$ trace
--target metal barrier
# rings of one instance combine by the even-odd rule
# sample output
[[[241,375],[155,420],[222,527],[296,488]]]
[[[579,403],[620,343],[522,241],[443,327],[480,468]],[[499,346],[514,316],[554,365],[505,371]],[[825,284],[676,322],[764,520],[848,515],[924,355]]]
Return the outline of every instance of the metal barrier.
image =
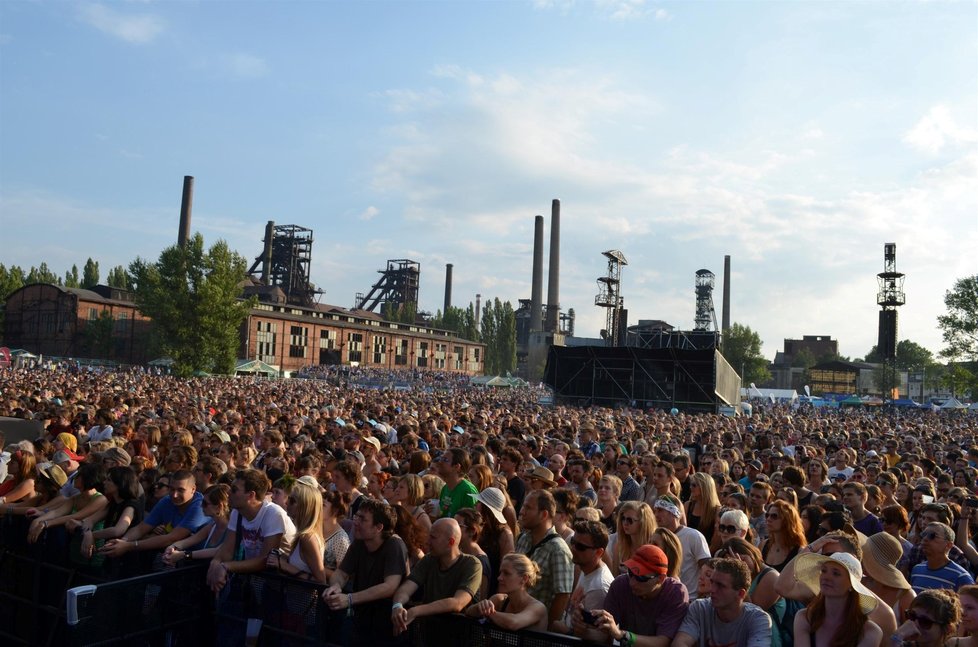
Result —
[[[66,592],[65,616],[69,645],[164,645],[171,647],[213,644],[213,596],[207,588],[205,580],[207,563],[201,563],[181,568],[169,569],[141,576],[98,584],[73,587]]]

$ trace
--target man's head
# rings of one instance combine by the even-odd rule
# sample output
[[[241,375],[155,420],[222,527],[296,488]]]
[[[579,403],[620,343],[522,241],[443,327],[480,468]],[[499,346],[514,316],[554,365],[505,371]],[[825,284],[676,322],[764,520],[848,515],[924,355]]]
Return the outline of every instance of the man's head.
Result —
[[[553,524],[553,520],[556,510],[556,503],[551,493],[545,490],[540,490],[528,493],[520,512],[520,525],[527,530],[533,531],[542,528],[550,528]]]
[[[386,539],[392,535],[395,523],[394,512],[388,504],[380,500],[365,498],[354,516],[354,538],[367,542]]]
[[[667,557],[660,547],[651,544],[646,544],[636,549],[631,558],[622,562],[622,572],[627,574],[631,592],[638,597],[647,598],[653,595],[662,585],[662,581],[667,575],[669,566]]]
[[[759,514],[764,509],[771,498],[772,490],[769,484],[764,482],[756,482],[750,487],[749,498],[752,514]]]
[[[255,469],[246,469],[238,472],[235,476],[231,489],[229,500],[231,508],[239,510],[253,509],[261,505],[267,492],[270,488],[271,484],[267,476],[263,471]],[[171,494],[176,490],[171,478]],[[193,476],[189,471],[188,473],[193,481]]]
[[[172,502],[175,506],[179,507],[190,502],[196,492],[196,487],[192,473],[185,470],[180,470],[170,475],[168,491]]]
[[[861,482],[847,482],[843,487],[843,505],[849,510],[854,513],[861,511],[864,507],[868,497],[866,488]]]
[[[677,530],[680,526],[681,512],[681,505],[677,498],[670,495],[663,495],[658,498],[654,505],[653,512],[657,525],[673,531]]]
[[[622,455],[617,458],[616,472],[619,477],[624,480],[631,476],[634,469],[637,465],[637,461],[634,456],[626,455]]]
[[[574,534],[570,542],[570,546],[573,563],[585,569],[595,566],[599,563],[606,550],[609,537],[608,529],[604,524],[598,521],[576,521],[573,525]]]
[[[955,533],[947,524],[939,523],[929,523],[925,528],[921,535],[921,546],[924,553],[928,558],[942,555],[946,557],[954,543],[955,537]]]
[[[594,468],[589,461],[582,459],[574,459],[568,464],[567,471],[568,477],[572,483],[578,486],[583,486]]]
[[[461,529],[457,521],[453,518],[442,518],[437,520],[433,523],[429,532],[428,542],[429,554],[438,558],[452,556],[457,556],[459,550],[458,546],[461,539]]]
[[[925,524],[934,523],[941,523],[950,526],[952,519],[951,510],[946,504],[938,503],[930,503],[922,505],[920,514]]]
[[[672,463],[666,462],[660,462],[655,468],[653,472],[653,484],[658,491],[661,492],[665,491],[669,486],[675,473],[675,471]]]
[[[745,563],[737,559],[720,559],[715,563],[710,596],[711,602],[715,610],[731,610],[740,607],[743,603],[751,582],[750,571]]]

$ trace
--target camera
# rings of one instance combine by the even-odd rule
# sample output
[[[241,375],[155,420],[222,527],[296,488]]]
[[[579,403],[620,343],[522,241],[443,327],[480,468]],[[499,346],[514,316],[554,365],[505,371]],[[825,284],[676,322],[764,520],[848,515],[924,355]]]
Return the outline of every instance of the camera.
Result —
[[[591,625],[595,625],[598,618],[587,609],[582,609],[582,618],[585,623]]]

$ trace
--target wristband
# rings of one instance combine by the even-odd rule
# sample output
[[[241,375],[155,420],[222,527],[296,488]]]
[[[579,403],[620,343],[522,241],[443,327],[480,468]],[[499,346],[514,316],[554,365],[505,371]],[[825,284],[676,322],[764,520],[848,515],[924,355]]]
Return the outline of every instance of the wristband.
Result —
[[[399,602],[394,602],[392,605],[392,612],[395,610],[403,608],[403,604]]]
[[[348,602],[347,617],[351,617],[353,614],[353,610],[352,593],[348,593]]]
[[[624,638],[625,644],[630,647],[635,644],[636,640],[636,635],[630,631],[626,631]]]

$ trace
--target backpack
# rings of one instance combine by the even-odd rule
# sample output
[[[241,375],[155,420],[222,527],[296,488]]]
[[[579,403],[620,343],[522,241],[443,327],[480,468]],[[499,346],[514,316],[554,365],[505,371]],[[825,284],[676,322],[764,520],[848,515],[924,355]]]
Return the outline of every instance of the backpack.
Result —
[[[799,601],[782,597],[785,603],[784,609],[780,616],[776,609],[772,609],[770,613],[772,620],[772,633],[776,632],[780,638],[781,647],[793,647],[794,641],[794,633],[793,628],[795,616],[799,611],[805,609],[806,605]]]

